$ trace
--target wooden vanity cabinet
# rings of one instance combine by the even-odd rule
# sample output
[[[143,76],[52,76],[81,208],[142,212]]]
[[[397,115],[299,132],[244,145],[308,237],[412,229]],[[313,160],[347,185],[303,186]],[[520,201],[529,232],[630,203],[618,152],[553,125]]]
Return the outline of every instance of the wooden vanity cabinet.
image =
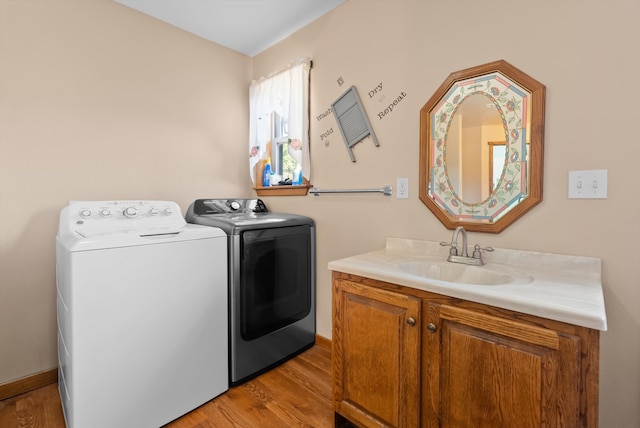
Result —
[[[421,303],[418,298],[368,286],[358,282],[340,279],[335,279],[334,284],[333,307],[334,320],[332,345],[334,407],[336,414],[336,426],[347,426],[340,416],[361,426],[372,427],[395,426],[418,426],[419,388],[420,381],[419,358],[420,328],[418,322]]]
[[[516,427],[598,427],[598,373],[599,331],[348,274],[333,272],[333,363],[334,407],[336,426],[449,428]]]

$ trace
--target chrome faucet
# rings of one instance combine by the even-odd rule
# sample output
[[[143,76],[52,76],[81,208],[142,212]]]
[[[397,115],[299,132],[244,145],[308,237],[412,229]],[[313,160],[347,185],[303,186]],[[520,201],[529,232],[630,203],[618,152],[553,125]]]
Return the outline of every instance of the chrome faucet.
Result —
[[[455,230],[453,234],[452,241],[450,245],[450,255],[457,256],[459,255],[457,249],[458,237],[459,234],[462,234],[463,243],[462,244],[462,252],[460,255],[462,257],[468,257],[467,242],[467,233],[463,226],[458,226]]]
[[[467,233],[463,226],[458,226],[454,231],[451,243],[444,242],[440,242],[440,245],[450,247],[449,254],[447,261],[455,263],[459,263],[480,266],[484,264],[482,257],[482,251],[494,251],[492,247],[482,248],[477,243],[474,248],[471,258],[468,254],[467,241]],[[462,233],[462,247],[460,252],[458,249],[458,236]]]

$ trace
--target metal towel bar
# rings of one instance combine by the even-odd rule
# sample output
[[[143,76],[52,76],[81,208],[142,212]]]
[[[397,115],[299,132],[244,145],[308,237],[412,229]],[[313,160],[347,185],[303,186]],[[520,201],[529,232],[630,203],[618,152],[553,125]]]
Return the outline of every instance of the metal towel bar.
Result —
[[[318,196],[322,193],[382,193],[386,196],[392,196],[392,185],[387,185],[382,188],[376,189],[323,189],[315,188],[310,189],[310,193],[314,194],[314,196]]]

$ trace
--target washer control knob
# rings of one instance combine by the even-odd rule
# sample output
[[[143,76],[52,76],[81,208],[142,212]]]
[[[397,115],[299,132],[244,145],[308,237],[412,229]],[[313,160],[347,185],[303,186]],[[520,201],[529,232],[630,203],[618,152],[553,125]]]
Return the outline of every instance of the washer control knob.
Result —
[[[91,211],[87,209],[85,209],[80,212],[80,216],[84,218],[87,218],[91,216]]]
[[[174,211],[170,208],[165,208],[164,213],[166,215],[171,215],[173,212]]]
[[[152,216],[158,215],[160,211],[156,208],[152,208],[149,212]]]
[[[240,203],[237,201],[232,201],[230,204],[231,209],[234,211],[238,210],[240,207]]]
[[[132,218],[136,217],[138,212],[136,208],[134,207],[127,207],[123,212],[123,214],[125,217]]]
[[[101,217],[105,218],[110,216],[111,214],[109,210],[107,209],[102,209],[99,213]]]

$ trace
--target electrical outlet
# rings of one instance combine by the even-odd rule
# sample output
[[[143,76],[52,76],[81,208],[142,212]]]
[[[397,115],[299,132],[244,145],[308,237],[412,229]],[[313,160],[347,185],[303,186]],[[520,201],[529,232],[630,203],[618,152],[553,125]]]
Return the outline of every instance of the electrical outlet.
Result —
[[[408,198],[408,178],[397,178],[396,183],[396,197],[404,199]]]

